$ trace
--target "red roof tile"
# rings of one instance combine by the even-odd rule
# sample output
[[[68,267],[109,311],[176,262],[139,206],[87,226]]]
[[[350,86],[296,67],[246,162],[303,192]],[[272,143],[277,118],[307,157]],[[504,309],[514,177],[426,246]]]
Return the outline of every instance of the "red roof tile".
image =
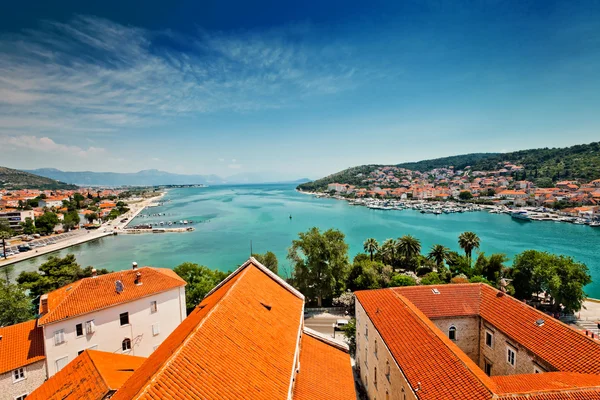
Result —
[[[349,353],[342,350],[305,331],[302,337],[300,359],[300,370],[294,388],[294,400],[356,400],[356,393],[354,387],[354,379],[350,363]]]
[[[0,374],[40,361],[45,359],[43,332],[42,328],[38,326],[36,320],[29,321],[14,325],[0,328]]]
[[[480,285],[464,284],[445,285],[418,286],[394,288],[392,289],[406,298],[411,302],[430,319],[447,317],[452,316],[474,316],[479,314],[480,294]],[[436,289],[441,294],[435,294],[432,289]]]
[[[92,400],[98,400],[105,399],[107,395],[119,389],[122,385],[146,359],[141,357],[90,350],[86,350],[59,372],[54,375],[26,398],[33,400],[77,400],[81,399]]]
[[[584,389],[589,390],[593,389],[600,394],[600,375],[574,373],[566,372],[546,372],[548,373],[518,375],[496,376],[491,378],[497,385],[496,394],[521,394],[546,392]]]
[[[115,395],[112,399],[237,399],[287,399],[296,362],[304,298],[296,294],[264,267],[248,262],[205,298],[200,304],[148,359]]]
[[[120,304],[186,285],[185,281],[176,275],[172,270],[160,268],[144,267],[136,270],[127,270],[100,275],[95,278],[85,278],[56,290],[48,294],[48,312],[39,319],[40,326],[46,324]],[[124,289],[120,294],[115,291],[115,280],[119,280],[124,284]],[[142,284],[137,286],[134,282],[138,271],[141,275]]]

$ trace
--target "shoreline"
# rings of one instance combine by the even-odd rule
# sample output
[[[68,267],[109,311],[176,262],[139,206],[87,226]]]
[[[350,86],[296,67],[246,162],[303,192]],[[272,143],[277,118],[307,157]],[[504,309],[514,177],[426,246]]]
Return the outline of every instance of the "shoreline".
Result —
[[[106,237],[111,236],[118,232],[122,233],[128,224],[143,210],[155,201],[163,197],[167,192],[162,192],[159,196],[146,199],[136,203],[127,204],[133,208],[133,204],[140,206],[133,210],[132,209],[115,220],[104,223],[96,230],[91,231],[80,228],[74,231],[78,233],[76,237],[64,241],[38,248],[34,251],[23,252],[15,256],[12,256],[7,259],[0,259],[0,268],[28,260],[54,252]],[[123,218],[129,218],[125,223],[118,222]],[[87,232],[85,235],[83,232]]]

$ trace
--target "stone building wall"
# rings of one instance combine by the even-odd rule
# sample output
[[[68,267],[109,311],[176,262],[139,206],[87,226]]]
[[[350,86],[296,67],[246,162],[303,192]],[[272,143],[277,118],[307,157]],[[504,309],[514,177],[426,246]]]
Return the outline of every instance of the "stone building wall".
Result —
[[[441,318],[433,319],[432,321],[442,332],[445,336],[449,337],[449,331],[450,327],[456,327],[456,337],[455,344],[472,360],[477,364],[479,364],[480,354],[480,343],[479,322],[480,318],[477,316],[471,316],[467,317],[459,317]]]
[[[13,378],[13,370],[0,375],[0,399],[7,399],[12,400],[22,395],[31,393],[45,382],[47,378],[46,369],[44,360],[42,360],[23,367],[25,370],[25,379],[15,382]]]

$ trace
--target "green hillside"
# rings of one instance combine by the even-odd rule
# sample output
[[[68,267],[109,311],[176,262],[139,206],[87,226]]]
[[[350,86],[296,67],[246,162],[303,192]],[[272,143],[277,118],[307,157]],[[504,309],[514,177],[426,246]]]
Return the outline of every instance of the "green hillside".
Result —
[[[514,164],[521,165],[526,169],[515,178],[541,182],[545,181],[576,180],[583,182],[588,182],[595,179],[600,179],[600,141],[588,144],[578,145],[565,148],[544,148],[525,150],[507,153],[475,153],[414,162],[404,163],[395,166],[423,172],[434,169],[452,166],[457,170],[470,166],[472,170],[487,171],[498,170],[502,162],[509,162]],[[329,183],[346,183],[356,185],[360,185],[365,176],[381,165],[365,165],[350,168],[315,181],[299,185],[298,189],[306,191],[324,190]]]
[[[61,189],[76,189],[77,185],[67,184],[62,182],[25,172],[4,167],[0,167],[0,189],[42,189],[46,190]]]

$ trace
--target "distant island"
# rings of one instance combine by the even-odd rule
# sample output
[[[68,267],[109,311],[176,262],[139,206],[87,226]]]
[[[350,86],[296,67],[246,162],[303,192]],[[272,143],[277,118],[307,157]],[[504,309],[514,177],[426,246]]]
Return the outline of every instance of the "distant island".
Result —
[[[600,203],[600,142],[563,148],[543,148],[504,153],[477,153],[392,165],[364,165],[350,168],[317,180],[298,185],[298,191],[325,193],[348,197],[419,199],[442,200],[452,198],[467,201],[492,202],[502,200],[502,204],[540,206],[563,208],[585,205],[596,206]]]

